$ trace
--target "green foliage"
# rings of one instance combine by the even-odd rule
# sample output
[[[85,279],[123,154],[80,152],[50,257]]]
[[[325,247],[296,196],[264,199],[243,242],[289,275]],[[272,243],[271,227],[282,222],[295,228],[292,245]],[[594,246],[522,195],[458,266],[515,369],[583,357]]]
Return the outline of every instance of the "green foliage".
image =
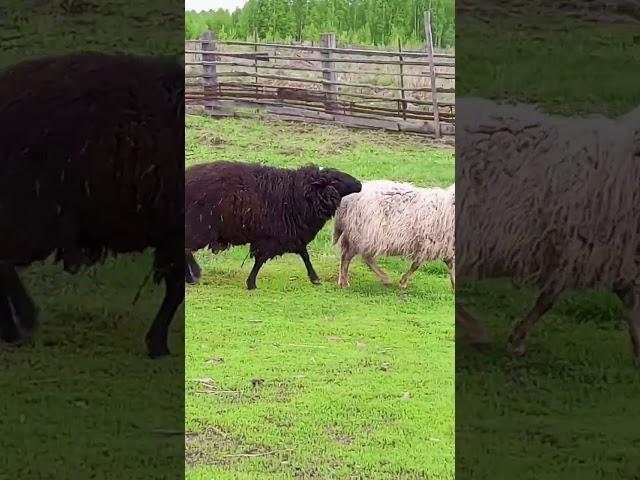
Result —
[[[431,4],[434,44],[440,48],[453,47],[455,40],[455,3],[451,0],[248,0],[245,6],[233,12],[221,9],[204,12],[186,12],[185,29],[186,39],[198,39],[205,30],[215,31],[220,38],[249,39],[257,35],[259,39],[283,41],[288,40],[312,40],[317,41],[320,33],[331,31],[336,33],[340,42],[348,44],[397,45],[397,38],[408,44],[423,44],[425,39],[423,13]]]

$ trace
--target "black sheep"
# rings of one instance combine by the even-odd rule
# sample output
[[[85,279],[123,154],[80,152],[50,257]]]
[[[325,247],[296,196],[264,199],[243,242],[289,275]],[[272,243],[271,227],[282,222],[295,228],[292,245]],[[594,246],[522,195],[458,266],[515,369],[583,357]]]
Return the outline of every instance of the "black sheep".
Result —
[[[224,250],[232,245],[250,244],[250,254],[256,260],[247,281],[247,289],[256,289],[256,277],[264,262],[285,253],[296,253],[303,259],[310,281],[315,284],[320,282],[309,258],[307,246],[335,213],[343,196],[361,191],[361,183],[350,175],[334,169],[324,169],[311,165],[294,170],[270,167],[247,163],[221,161],[191,166],[185,173],[185,226],[186,282],[196,283],[201,273],[192,253],[208,246],[214,253]]]
[[[183,248],[184,185],[179,179],[184,173],[184,67],[174,59],[83,52],[27,61],[0,72],[0,120],[3,136],[0,146],[0,247],[0,337],[8,343],[17,343],[29,336],[36,326],[36,310],[15,270],[53,255],[70,272],[103,260],[107,255],[155,249],[154,281],[166,283],[165,299],[146,337],[148,353],[153,357],[169,354],[167,339],[169,326],[185,295],[182,276]]]

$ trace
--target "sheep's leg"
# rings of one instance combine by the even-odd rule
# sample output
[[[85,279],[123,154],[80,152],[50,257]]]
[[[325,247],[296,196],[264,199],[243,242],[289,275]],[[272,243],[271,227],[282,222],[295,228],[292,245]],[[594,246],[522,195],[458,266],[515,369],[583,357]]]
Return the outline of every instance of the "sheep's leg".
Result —
[[[410,280],[411,276],[417,271],[421,264],[420,262],[414,261],[411,265],[408,271],[402,276],[399,284],[400,288],[405,289],[407,288],[409,280]]]
[[[13,267],[3,267],[0,271],[0,319],[0,337],[8,343],[19,343],[29,339],[35,330],[37,325],[37,310],[27,291],[24,287],[17,273]]]
[[[456,261],[452,260],[447,262],[447,263],[452,289],[455,293],[455,262]]]
[[[637,290],[629,289],[624,291],[618,290],[616,293],[622,301],[627,311],[627,320],[632,347],[632,351],[634,359],[634,363],[636,367],[640,368],[640,292]]]
[[[462,327],[472,346],[480,350],[484,350],[488,348],[490,344],[490,340],[486,331],[480,322],[470,314],[461,305],[457,304],[456,305],[455,319],[458,326]]]
[[[349,287],[349,268],[351,260],[354,258],[355,254],[348,250],[344,250],[341,256],[340,273],[338,283],[340,287],[345,288]]]
[[[197,283],[200,280],[202,273],[201,269],[194,257],[192,252],[185,253],[185,279],[186,283],[193,284]]]
[[[363,260],[373,273],[377,275],[384,285],[388,287],[391,286],[391,281],[387,274],[381,269],[375,260],[372,256],[363,255]]]
[[[30,296],[20,279],[15,269],[11,269],[4,278],[6,282],[8,292],[17,314],[18,318],[19,326],[30,334],[37,328],[37,309]]]
[[[318,286],[321,282],[312,264],[306,247],[298,253],[300,255],[305,265],[307,272],[309,278],[312,283]]]
[[[14,320],[13,308],[7,293],[3,291],[0,294],[0,337],[4,341],[10,344],[18,343],[22,338],[19,330]]]
[[[552,306],[559,294],[550,292],[542,292],[537,299],[535,304],[523,319],[516,323],[509,338],[509,344],[511,352],[515,355],[521,356],[526,353],[526,340],[531,329]]]
[[[177,272],[165,277],[166,290],[164,298],[159,311],[154,320],[146,336],[146,343],[149,357],[155,358],[171,354],[168,347],[168,331],[176,311],[184,299],[184,285]]]
[[[257,276],[261,267],[266,263],[266,258],[256,256],[255,259],[254,265],[247,279],[246,284],[248,290],[253,290],[257,288],[256,281]]]
[[[165,284],[165,294],[160,308],[149,329],[145,338],[149,357],[153,358],[165,356],[170,354],[168,346],[168,331],[179,305],[184,301],[185,289],[181,270],[183,258],[179,250],[175,252],[173,245],[156,248],[154,263],[156,277],[161,276]]]

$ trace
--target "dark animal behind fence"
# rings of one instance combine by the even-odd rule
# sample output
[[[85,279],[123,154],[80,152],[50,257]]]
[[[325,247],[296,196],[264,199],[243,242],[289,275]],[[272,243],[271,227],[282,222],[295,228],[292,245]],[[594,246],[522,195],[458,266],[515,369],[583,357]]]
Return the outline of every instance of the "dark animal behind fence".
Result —
[[[163,303],[145,339],[151,356],[168,355],[167,330],[184,296],[182,274],[184,186],[178,179],[183,175],[184,129],[184,67],[174,59],[110,55],[94,53],[76,53],[24,62],[0,73],[0,123],[4,137],[0,145],[0,270],[0,333],[5,342],[18,342],[31,334],[35,326],[35,310],[17,275],[16,268],[47,258],[53,253],[69,272],[102,260],[109,254],[142,251],[150,247],[155,249],[155,281],[165,280],[167,290]]]
[[[351,176],[335,169],[322,169],[312,165],[293,170],[246,163],[221,161],[192,166],[185,173],[185,246],[187,263],[196,274],[192,275],[186,270],[186,281],[194,283],[199,276],[199,268],[191,253],[207,246],[215,253],[234,245],[250,244],[250,254],[255,260],[254,266],[247,280],[247,289],[256,289],[256,277],[262,265],[270,259],[286,253],[296,253],[302,257],[310,280],[314,283],[319,283],[319,279],[310,261],[307,246],[333,215],[344,196],[359,192],[361,188],[360,182]]]

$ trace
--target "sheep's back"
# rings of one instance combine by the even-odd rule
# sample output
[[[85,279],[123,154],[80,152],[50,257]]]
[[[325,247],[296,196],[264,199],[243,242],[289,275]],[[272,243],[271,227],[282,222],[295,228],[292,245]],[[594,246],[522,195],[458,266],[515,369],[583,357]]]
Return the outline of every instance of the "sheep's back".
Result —
[[[186,173],[186,225],[186,248],[196,250],[208,246],[215,251],[231,245],[241,245],[258,242],[271,244],[286,251],[290,246],[304,246],[315,234],[316,226],[304,225],[306,203],[303,198],[302,186],[298,184],[295,171],[251,164],[220,161],[191,167]]]
[[[2,230],[11,232],[0,240],[0,260],[27,263],[44,258],[56,249],[72,252],[81,250],[127,252],[165,244],[180,244],[182,237],[183,184],[174,181],[181,176],[184,139],[181,129],[183,107],[180,98],[184,89],[182,68],[176,63],[88,54],[79,54],[52,60],[24,64],[4,72],[0,77],[0,122],[3,126],[3,140],[0,144],[0,223]]]
[[[489,277],[507,275],[555,288],[611,287],[630,283],[639,276],[638,257],[638,185],[640,181],[640,163],[634,155],[638,142],[637,124],[629,121],[638,115],[637,111],[618,121],[604,118],[572,119],[545,115],[533,109],[491,105],[481,123],[477,118],[464,127],[468,133],[460,145],[457,172],[461,194],[457,217],[459,231],[457,268],[459,276]]]
[[[453,248],[453,204],[449,206],[450,213],[445,215],[446,202],[442,201],[447,195],[443,189],[419,189],[408,184],[383,181],[364,182],[361,193],[345,197],[337,213],[337,220],[343,228],[343,241],[348,243],[351,248],[361,254],[375,256],[405,256],[422,260],[429,255],[440,259],[450,254]],[[428,246],[431,252],[425,252]]]

